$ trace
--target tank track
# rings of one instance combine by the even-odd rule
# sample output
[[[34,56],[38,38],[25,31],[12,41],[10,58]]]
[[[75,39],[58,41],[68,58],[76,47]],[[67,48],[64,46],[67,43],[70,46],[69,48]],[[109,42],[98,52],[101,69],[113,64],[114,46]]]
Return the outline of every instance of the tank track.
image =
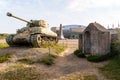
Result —
[[[48,42],[53,43],[57,43],[58,41],[58,39],[54,37],[45,36],[44,34],[44,36],[41,34],[32,34],[31,36],[30,34],[29,41],[30,42],[25,42],[29,45],[33,45],[31,46],[34,47],[38,48],[42,47],[42,45],[44,42],[48,44],[50,43]],[[17,43],[13,41],[13,37],[16,35],[12,34],[7,37],[6,38],[6,42],[7,42],[9,46],[19,46],[24,44],[17,44]],[[26,45],[26,44],[25,43],[25,45]]]
[[[31,45],[34,47],[41,47],[44,42],[49,43],[49,42],[52,43],[57,43],[58,41],[58,39],[57,38],[53,38],[46,36],[44,36],[40,34],[33,34],[32,36],[31,34],[30,41]]]
[[[42,42],[41,35],[39,34],[33,34],[35,35],[31,35],[30,40],[31,43],[33,47],[41,47],[41,40]]]
[[[8,46],[13,46],[14,44],[13,39],[14,35],[12,34],[6,37],[6,42],[10,45]]]

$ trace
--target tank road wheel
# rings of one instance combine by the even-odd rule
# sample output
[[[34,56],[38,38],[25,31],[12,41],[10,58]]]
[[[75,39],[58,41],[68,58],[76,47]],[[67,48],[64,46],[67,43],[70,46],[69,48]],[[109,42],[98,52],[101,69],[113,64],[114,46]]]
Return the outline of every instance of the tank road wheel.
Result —
[[[14,35],[10,35],[6,37],[6,42],[11,46],[15,45],[14,44],[13,39]]]
[[[41,39],[42,41],[41,36],[40,34],[34,34],[36,35],[31,35],[31,43],[33,47],[40,47],[41,45]]]

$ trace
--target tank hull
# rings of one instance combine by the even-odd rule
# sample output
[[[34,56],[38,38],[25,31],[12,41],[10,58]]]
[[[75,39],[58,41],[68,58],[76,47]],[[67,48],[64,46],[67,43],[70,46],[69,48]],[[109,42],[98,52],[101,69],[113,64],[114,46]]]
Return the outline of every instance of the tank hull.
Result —
[[[35,47],[43,47],[40,45],[44,42],[42,41],[48,41],[57,43],[58,42],[57,37],[44,34],[38,33],[34,34],[32,34],[28,35],[30,34],[26,35],[16,34],[12,35],[14,34],[8,36],[6,39],[6,42],[11,46],[16,46],[25,45],[26,46],[27,45]]]

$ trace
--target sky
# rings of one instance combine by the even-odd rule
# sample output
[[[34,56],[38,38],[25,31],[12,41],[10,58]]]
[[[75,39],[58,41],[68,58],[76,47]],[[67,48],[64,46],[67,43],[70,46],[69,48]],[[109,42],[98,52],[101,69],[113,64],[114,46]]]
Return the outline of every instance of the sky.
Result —
[[[57,26],[58,26],[61,24],[66,25],[70,25],[74,24],[87,26],[89,23],[93,22],[97,22],[107,28],[109,24],[109,27],[112,27],[113,23],[116,28],[120,22],[120,0],[0,0],[0,33],[16,33],[16,30],[26,26],[26,23],[22,21],[6,16],[6,13],[9,12],[13,13],[13,15],[20,17],[27,20],[44,20],[48,22],[50,27]]]

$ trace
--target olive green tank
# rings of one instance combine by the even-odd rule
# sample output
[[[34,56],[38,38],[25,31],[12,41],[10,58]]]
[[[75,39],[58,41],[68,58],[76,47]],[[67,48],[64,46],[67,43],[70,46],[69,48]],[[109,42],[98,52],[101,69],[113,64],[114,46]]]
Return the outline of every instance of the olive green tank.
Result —
[[[57,34],[50,30],[48,26],[48,23],[46,21],[42,20],[34,20],[28,21],[21,18],[15,16],[8,12],[7,15],[7,16],[12,17],[18,19],[27,23],[26,27],[24,27],[20,29],[17,30],[16,34],[11,34],[6,38],[6,42],[11,46],[20,45],[25,45],[29,44],[27,45],[32,45],[34,47],[41,47],[41,45],[43,41],[56,42],[58,41],[57,36]]]

